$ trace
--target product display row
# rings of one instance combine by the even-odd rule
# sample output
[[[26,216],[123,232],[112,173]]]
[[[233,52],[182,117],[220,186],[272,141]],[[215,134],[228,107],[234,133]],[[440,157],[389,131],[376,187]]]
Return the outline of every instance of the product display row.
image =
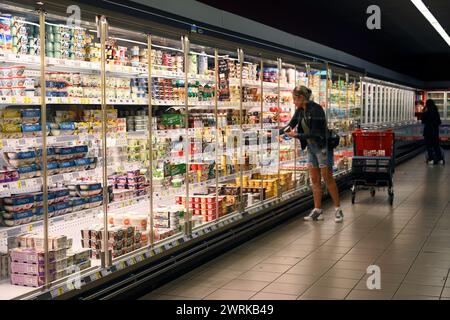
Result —
[[[296,139],[280,138],[279,130],[287,125],[295,111],[292,95],[295,86],[304,85],[312,90],[312,99],[324,108],[329,126],[341,136],[341,145],[335,150],[333,171],[338,177],[350,171],[353,152],[351,132],[363,123],[361,108],[366,97],[359,74],[320,62],[296,62],[263,55],[251,55],[241,50],[191,43],[187,37],[145,36],[128,25],[106,25],[105,58],[102,62],[100,36],[92,30],[93,21],[85,21],[76,27],[69,27],[54,14],[45,14],[9,5],[1,9],[0,74],[0,183],[0,298],[11,298],[36,292],[34,288],[48,285],[54,290],[57,280],[66,279],[75,272],[95,277],[117,263],[133,261],[152,250],[157,254],[193,237],[241,218],[244,213],[253,214],[287,196],[308,192],[310,184],[306,154]],[[45,27],[45,49],[31,50],[39,41],[40,24]],[[44,243],[49,243],[48,259],[43,254]],[[41,72],[40,57],[46,62]],[[45,92],[45,106],[40,98]]]

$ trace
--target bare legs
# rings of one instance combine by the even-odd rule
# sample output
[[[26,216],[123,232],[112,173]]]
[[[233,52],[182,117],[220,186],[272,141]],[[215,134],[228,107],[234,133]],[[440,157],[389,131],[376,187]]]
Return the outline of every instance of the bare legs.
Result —
[[[331,197],[334,203],[335,207],[340,207],[340,202],[339,195],[337,186],[331,170],[327,167],[321,168],[314,167],[310,167],[309,170],[312,185],[314,201],[315,208],[321,208],[322,202],[322,191],[320,183],[322,176],[324,180]]]

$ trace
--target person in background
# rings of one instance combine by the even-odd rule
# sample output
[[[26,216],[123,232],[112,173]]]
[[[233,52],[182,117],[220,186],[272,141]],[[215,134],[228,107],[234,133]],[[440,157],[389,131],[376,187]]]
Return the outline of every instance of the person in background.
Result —
[[[290,137],[299,139],[303,150],[307,147],[308,159],[308,164],[313,190],[314,204],[314,208],[310,214],[304,218],[307,221],[314,221],[323,220],[321,178],[321,176],[324,180],[335,206],[335,222],[342,222],[344,216],[340,206],[339,192],[332,172],[334,158],[333,154],[333,150],[327,147],[327,123],[325,113],[322,107],[318,104],[310,100],[312,93],[310,89],[304,86],[297,86],[293,91],[293,100],[296,107],[296,110],[288,125],[284,128],[280,129],[280,141],[284,134]]]
[[[417,118],[417,120],[422,120],[422,113],[424,108],[424,104],[423,101],[420,100],[416,102],[415,107],[415,115]]]
[[[428,156],[427,160],[429,164],[435,164],[439,163],[443,164],[444,160],[439,143],[439,126],[441,125],[441,121],[439,112],[435,103],[432,99],[427,99],[424,110],[422,116],[422,122],[424,125],[423,135],[424,137]]]

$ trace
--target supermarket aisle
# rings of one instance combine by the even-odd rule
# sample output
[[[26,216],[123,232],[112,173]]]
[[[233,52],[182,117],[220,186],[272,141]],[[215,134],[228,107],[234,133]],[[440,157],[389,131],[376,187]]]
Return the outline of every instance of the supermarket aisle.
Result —
[[[349,192],[344,197],[345,223],[334,224],[330,203],[327,208],[326,220],[322,222],[304,222],[300,216],[237,248],[147,295],[143,299],[348,299],[450,299],[450,280],[447,281],[450,265],[450,166],[426,167],[423,154],[397,168],[395,180],[396,199],[392,210],[387,201],[387,193],[381,190],[371,199],[368,191],[361,191],[357,196],[357,204],[351,206]],[[381,269],[381,290],[368,290],[366,284],[366,267],[376,263]]]

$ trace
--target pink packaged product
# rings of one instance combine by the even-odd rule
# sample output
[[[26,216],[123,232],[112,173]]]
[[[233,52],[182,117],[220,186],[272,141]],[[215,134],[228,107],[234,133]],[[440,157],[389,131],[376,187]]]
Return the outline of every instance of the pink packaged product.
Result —
[[[40,276],[44,277],[45,275],[45,265],[41,264],[35,264],[16,262],[12,262],[11,265],[11,273],[16,274],[18,274]],[[49,264],[49,273],[51,274],[56,272],[55,262]]]
[[[17,171],[13,170],[1,170],[0,173],[0,183],[5,183],[9,182],[18,181],[19,179],[19,174]]]
[[[45,256],[43,251],[41,251],[29,248],[15,248],[10,251],[11,261],[13,262],[17,262],[37,264],[45,264]],[[48,252],[49,258],[49,262],[51,262],[55,261],[55,251],[50,251]]]
[[[31,287],[39,287],[44,285],[45,283],[45,277],[43,276],[28,275],[16,274],[11,274],[11,282],[13,285],[17,285]],[[54,281],[55,274],[51,274],[49,277],[50,277],[49,281]]]
[[[132,171],[128,171],[127,174],[127,178],[134,178],[140,176],[140,170],[134,170]]]

